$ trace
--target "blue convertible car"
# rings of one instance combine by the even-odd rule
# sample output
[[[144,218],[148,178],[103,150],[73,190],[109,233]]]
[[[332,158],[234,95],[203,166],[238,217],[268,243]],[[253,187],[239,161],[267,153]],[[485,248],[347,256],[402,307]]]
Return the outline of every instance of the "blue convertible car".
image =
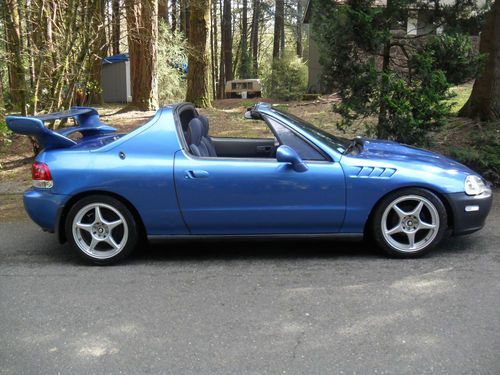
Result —
[[[336,137],[298,118],[264,103],[255,105],[244,114],[249,121],[261,121],[271,130],[267,139],[210,137],[208,119],[198,113],[191,103],[183,103],[162,108],[148,123],[128,134],[116,134],[115,129],[100,122],[98,114],[93,108],[76,107],[68,111],[36,117],[7,117],[7,124],[13,132],[34,136],[43,149],[33,164],[33,187],[24,194],[25,207],[31,218],[46,231],[55,232],[61,241],[68,241],[81,256],[98,264],[110,264],[124,258],[135,248],[141,238],[158,239],[209,236],[326,236],[344,238],[362,238],[367,234],[387,253],[394,256],[413,257],[427,252],[447,234],[458,235],[474,232],[482,228],[492,203],[491,186],[476,173],[461,164],[435,153],[388,141],[358,138],[350,141]],[[44,123],[73,117],[75,125],[58,131],[49,130]]]

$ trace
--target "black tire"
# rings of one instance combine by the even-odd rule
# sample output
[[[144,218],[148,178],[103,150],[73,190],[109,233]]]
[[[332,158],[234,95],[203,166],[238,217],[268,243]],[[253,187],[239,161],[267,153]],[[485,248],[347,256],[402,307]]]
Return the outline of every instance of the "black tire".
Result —
[[[427,253],[441,241],[447,229],[447,212],[443,203],[434,193],[422,188],[406,188],[389,194],[380,201],[375,209],[371,224],[371,234],[380,249],[390,256],[404,258],[413,258],[421,256]],[[418,207],[422,201],[422,207],[418,214],[412,214]],[[411,236],[413,239],[414,248],[412,248]],[[434,228],[428,229],[433,224]],[[415,203],[415,207],[411,206]]]
[[[77,201],[70,209],[65,221],[65,231],[68,241],[77,254],[85,260],[98,265],[109,265],[114,264],[124,259],[136,248],[139,238],[139,231],[136,221],[128,208],[120,201],[112,197],[104,195],[92,195]],[[97,205],[99,209],[99,216],[96,210]],[[118,244],[116,238],[120,240]]]

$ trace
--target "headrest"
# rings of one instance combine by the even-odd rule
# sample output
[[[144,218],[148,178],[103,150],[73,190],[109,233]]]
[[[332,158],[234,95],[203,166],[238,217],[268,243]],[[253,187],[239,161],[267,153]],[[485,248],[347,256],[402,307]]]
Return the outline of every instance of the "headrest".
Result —
[[[197,118],[194,118],[189,122],[188,127],[188,131],[189,135],[188,136],[190,139],[190,144],[199,145],[201,141],[203,134],[203,125],[201,121]]]
[[[209,122],[207,117],[203,115],[199,115],[198,117],[201,121],[203,126],[203,131],[202,136],[204,137],[208,137],[209,129]]]

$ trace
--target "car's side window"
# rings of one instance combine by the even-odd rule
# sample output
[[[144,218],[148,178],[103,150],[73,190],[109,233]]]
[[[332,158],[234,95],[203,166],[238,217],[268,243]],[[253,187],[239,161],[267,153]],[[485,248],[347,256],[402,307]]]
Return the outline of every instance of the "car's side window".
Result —
[[[260,120],[246,120],[242,119],[239,121],[212,121],[209,134],[211,137],[222,138],[258,139],[271,139],[275,137],[266,124]]]
[[[324,161],[325,157],[317,150],[311,145],[307,142],[302,139],[292,131],[283,125],[279,122],[268,116],[267,120],[272,127],[280,143],[280,144],[289,146],[295,150],[303,160]]]

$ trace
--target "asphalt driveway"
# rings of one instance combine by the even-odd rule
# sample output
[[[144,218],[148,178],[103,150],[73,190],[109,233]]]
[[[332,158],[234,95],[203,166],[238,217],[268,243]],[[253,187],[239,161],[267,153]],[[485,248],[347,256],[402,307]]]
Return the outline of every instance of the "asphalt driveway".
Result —
[[[88,267],[72,254],[66,245],[59,245],[53,235],[43,233],[31,222],[24,220],[0,224],[0,374],[351,374],[499,374],[500,368],[500,191],[496,191],[494,208],[486,228],[470,236],[450,239],[426,258],[413,260],[387,259],[378,254],[372,244],[325,241],[173,242],[144,248],[127,263],[112,267]]]

